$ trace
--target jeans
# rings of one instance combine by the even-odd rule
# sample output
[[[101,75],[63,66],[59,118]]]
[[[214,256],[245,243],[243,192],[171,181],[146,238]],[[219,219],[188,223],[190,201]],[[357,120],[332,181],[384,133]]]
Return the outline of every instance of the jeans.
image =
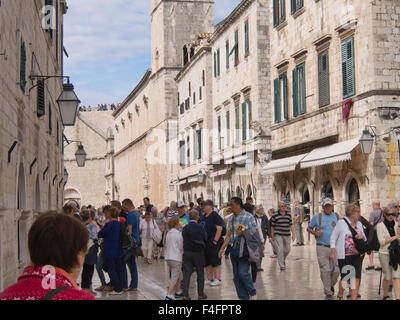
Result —
[[[195,267],[197,271],[197,288],[199,296],[204,296],[204,275],[205,259],[204,252],[184,252],[183,257],[182,270],[183,268],[183,292],[185,297],[189,297],[189,293],[190,279],[193,272],[193,268]]]
[[[138,273],[136,261],[136,256],[134,253],[126,262],[130,272],[131,278],[130,288],[138,288]]]
[[[107,284],[104,273],[102,269],[105,263],[104,253],[100,253],[98,256],[98,258],[96,268],[98,275],[100,279],[101,283],[102,286],[106,286]]]
[[[82,289],[90,289],[92,285],[92,280],[94,272],[94,265],[85,264],[84,263],[82,272],[81,285]]]
[[[241,259],[236,256],[231,255],[231,261],[233,270],[234,278],[233,280],[235,285],[238,297],[241,300],[249,300],[250,296],[256,295],[256,290],[253,284],[252,278],[249,272],[250,262],[246,260]]]
[[[113,283],[114,287],[114,291],[119,292],[121,292],[124,287],[125,287],[124,283],[127,277],[127,273],[125,265],[123,258],[119,258],[115,259],[106,259],[106,266],[112,283]]]

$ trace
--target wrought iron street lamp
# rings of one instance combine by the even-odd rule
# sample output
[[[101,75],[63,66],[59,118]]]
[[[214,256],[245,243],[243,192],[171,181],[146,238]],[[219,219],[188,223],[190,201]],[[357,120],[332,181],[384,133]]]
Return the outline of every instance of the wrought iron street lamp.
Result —
[[[360,143],[362,151],[363,155],[367,155],[371,154],[374,141],[375,140],[373,135],[371,134],[369,130],[365,129],[360,139]]]
[[[76,153],[75,154],[76,159],[78,167],[85,167],[85,163],[87,154],[84,149],[83,144],[82,146],[81,142]]]
[[[80,101],[74,91],[74,85],[70,84],[68,79],[68,83],[63,84],[63,90],[60,96],[57,101],[59,108],[62,122],[64,126],[74,126],[76,120],[77,112]]]
[[[174,183],[171,181],[169,185],[169,189],[172,193],[174,191],[175,187]]]

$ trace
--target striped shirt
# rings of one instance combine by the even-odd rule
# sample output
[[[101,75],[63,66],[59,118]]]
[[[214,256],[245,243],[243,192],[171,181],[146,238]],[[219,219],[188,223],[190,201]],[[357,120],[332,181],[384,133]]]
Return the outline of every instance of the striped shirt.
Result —
[[[291,234],[292,219],[290,214],[287,212],[283,215],[278,211],[271,217],[270,221],[271,225],[274,229],[274,235],[286,236],[290,236]]]

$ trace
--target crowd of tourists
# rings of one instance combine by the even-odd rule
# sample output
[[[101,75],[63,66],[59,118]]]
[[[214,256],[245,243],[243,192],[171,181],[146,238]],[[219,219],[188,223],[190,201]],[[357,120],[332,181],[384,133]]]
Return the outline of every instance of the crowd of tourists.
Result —
[[[99,104],[96,106],[79,106],[79,111],[82,112],[101,111],[115,111],[120,105],[120,103],[117,104],[113,103],[111,104]]]
[[[197,294],[199,300],[207,299],[206,287],[218,287],[222,284],[221,270],[222,258],[230,259],[234,284],[238,298],[242,300],[257,300],[257,294],[255,286],[258,272],[263,272],[262,263],[267,242],[272,247],[271,259],[276,259],[282,273],[288,268],[286,262],[293,242],[297,246],[305,245],[302,225],[305,220],[304,206],[295,200],[292,204],[281,201],[277,210],[272,208],[266,211],[262,205],[255,205],[251,196],[244,201],[238,197],[234,197],[219,209],[209,200],[197,199],[197,204],[191,203],[187,206],[181,201],[172,201],[168,207],[158,210],[147,197],[137,209],[131,199],[115,201],[97,210],[93,206],[81,207],[73,201],[66,204],[61,213],[51,212],[40,215],[33,224],[28,234],[28,245],[31,261],[15,284],[4,291],[0,296],[0,300],[94,300],[94,290],[112,295],[121,295],[129,291],[138,291],[139,277],[136,258],[142,257],[145,264],[151,265],[154,260],[164,260],[169,269],[167,275],[169,284],[165,299],[170,300],[180,299],[191,300],[189,292],[190,280],[193,273],[197,273]],[[360,298],[362,266],[365,255],[370,255],[367,270],[382,271],[384,300],[390,300],[392,290],[396,299],[400,299],[400,231],[398,223],[400,204],[395,200],[382,210],[379,201],[374,201],[369,221],[362,217],[359,205],[355,203],[347,204],[344,214],[335,213],[333,199],[323,198],[322,211],[314,215],[308,224],[307,232],[316,238],[316,251],[325,298],[331,300],[335,298],[335,288],[338,283],[336,299],[344,299],[345,287],[349,285],[349,294],[346,298],[355,300]],[[101,282],[101,287],[93,288],[92,281],[95,270]],[[374,252],[379,252],[380,267],[374,265]],[[131,279],[128,284],[128,271]]]

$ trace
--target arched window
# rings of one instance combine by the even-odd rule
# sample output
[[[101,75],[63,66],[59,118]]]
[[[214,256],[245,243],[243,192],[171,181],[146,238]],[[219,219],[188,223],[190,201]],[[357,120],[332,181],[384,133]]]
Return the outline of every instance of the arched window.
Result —
[[[218,194],[218,198],[219,208],[221,208],[223,203],[223,199],[221,190],[219,190]]]
[[[301,201],[304,205],[305,204],[310,202],[310,195],[309,190],[307,186],[308,185],[304,185],[300,193],[301,193]]]
[[[227,201],[231,201],[229,200],[233,197],[232,196],[230,188],[228,188],[227,193]]]
[[[250,185],[248,185],[247,188],[247,197],[252,197],[253,195],[252,189]]]
[[[352,179],[349,184],[348,189],[348,202],[351,203],[359,203],[360,198],[360,194],[358,184],[356,180],[354,179]]]
[[[188,50],[186,46],[184,46],[183,49],[183,62],[184,66],[188,63],[189,59],[188,54]]]
[[[332,198],[330,199],[334,200],[334,195],[332,186],[330,182],[331,181],[326,181],[323,185],[323,187],[321,193],[321,200],[323,200],[325,198]]]

